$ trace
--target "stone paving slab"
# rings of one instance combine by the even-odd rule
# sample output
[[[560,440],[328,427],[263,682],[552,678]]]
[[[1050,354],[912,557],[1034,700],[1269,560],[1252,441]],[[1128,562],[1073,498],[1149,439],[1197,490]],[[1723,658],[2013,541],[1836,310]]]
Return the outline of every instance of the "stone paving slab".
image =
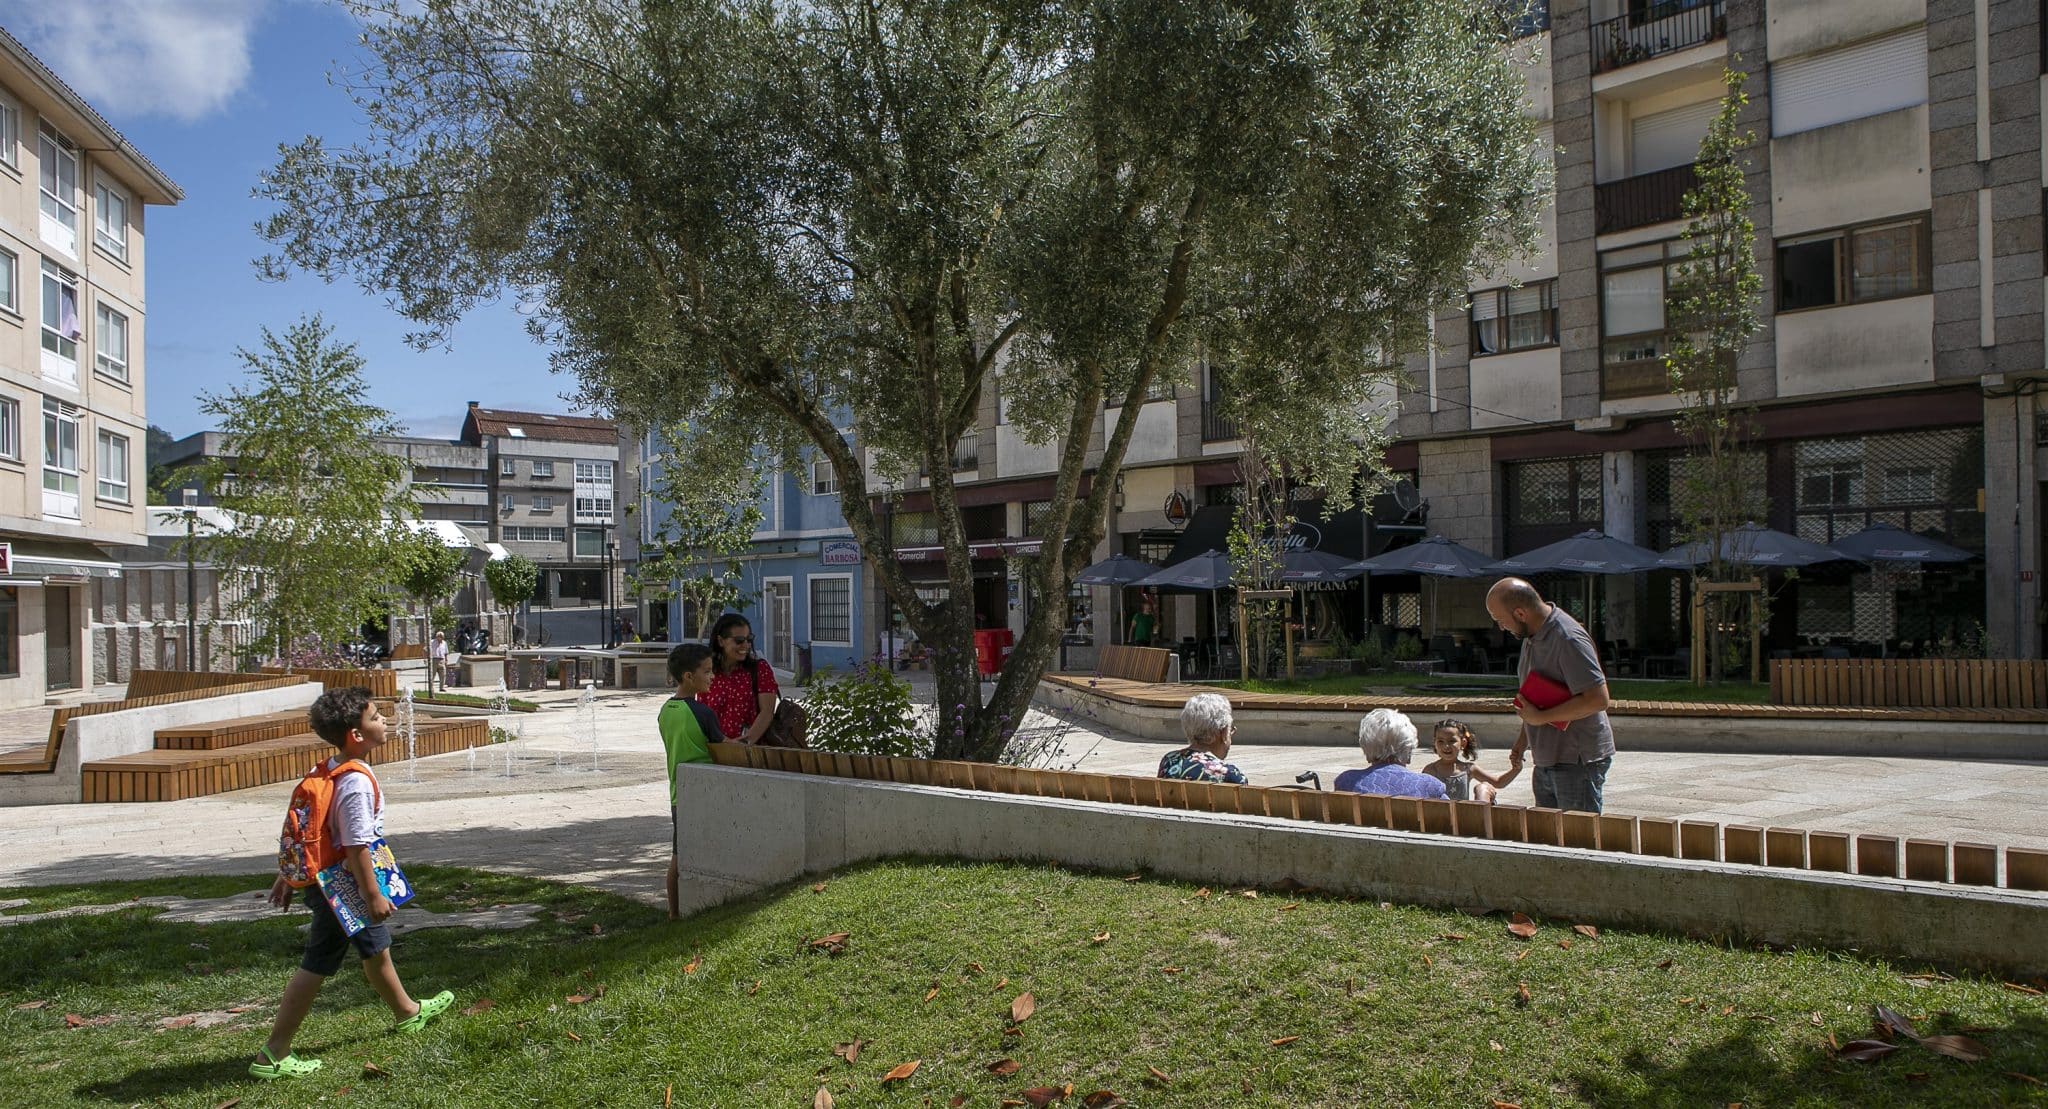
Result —
[[[588,717],[578,711],[576,692],[542,692],[543,712],[495,717],[494,724],[524,729],[524,739],[478,751],[474,769],[464,753],[380,767],[393,846],[407,863],[461,865],[590,885],[658,905],[670,849],[666,782],[653,720],[665,693],[599,690]],[[2048,764],[1889,758],[1629,752],[1625,731],[1608,786],[1608,809],[1635,815],[1963,840],[2048,849],[2048,827],[2039,817],[2042,796],[2048,795]],[[0,810],[0,887],[178,874],[266,874],[273,866],[276,830],[289,787],[281,784],[212,797],[160,804],[72,805]],[[1150,775],[1173,744],[1142,740],[1033,713],[1026,726],[1061,736],[1065,754],[1056,764],[1104,773]],[[1316,770],[1327,788],[1337,772],[1362,761],[1341,747],[1242,746],[1230,756],[1259,785],[1292,784],[1301,771]],[[1527,772],[1504,793],[1506,803],[1534,803]],[[1505,751],[1487,751],[1482,766],[1504,772]],[[580,770],[591,755],[591,723],[596,725],[598,771]],[[503,774],[508,750],[513,774]]]

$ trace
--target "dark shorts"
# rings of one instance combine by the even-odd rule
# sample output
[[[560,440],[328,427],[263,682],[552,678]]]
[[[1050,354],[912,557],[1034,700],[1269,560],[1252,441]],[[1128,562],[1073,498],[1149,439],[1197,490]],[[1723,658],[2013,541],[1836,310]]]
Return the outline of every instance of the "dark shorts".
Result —
[[[305,903],[312,912],[313,919],[308,932],[301,968],[324,977],[332,976],[340,969],[348,949],[353,946],[363,960],[368,960],[391,947],[391,937],[388,927],[382,923],[370,925],[352,937],[347,936],[323,894],[316,885],[306,890]]]

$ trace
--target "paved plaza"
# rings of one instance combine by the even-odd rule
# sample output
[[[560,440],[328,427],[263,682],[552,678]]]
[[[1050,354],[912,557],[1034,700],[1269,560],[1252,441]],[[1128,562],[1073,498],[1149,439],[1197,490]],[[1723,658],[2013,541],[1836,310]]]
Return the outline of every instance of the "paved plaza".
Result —
[[[591,885],[658,903],[667,851],[666,786],[653,720],[664,694],[651,691],[602,691],[585,714],[573,693],[540,693],[543,711],[495,719],[524,736],[510,744],[378,768],[391,813],[389,830],[402,861],[473,866]],[[1935,838],[2048,849],[2048,826],[2040,818],[2048,764],[1802,756],[1630,753],[1624,724],[1607,797],[1609,812]],[[169,803],[0,808],[0,887],[185,873],[269,872],[287,785],[279,784],[212,797]],[[1057,732],[1065,754],[1056,764],[1107,773],[1150,774],[1171,745],[1083,727],[1034,712],[1026,726]],[[1301,771],[1316,770],[1327,787],[1337,771],[1360,763],[1342,748],[1239,745],[1230,756],[1259,785],[1291,784]],[[41,741],[34,709],[0,718],[0,744]],[[1531,803],[1527,774],[1506,791],[1506,802]],[[1493,751],[1484,765],[1504,771],[1505,752]]]

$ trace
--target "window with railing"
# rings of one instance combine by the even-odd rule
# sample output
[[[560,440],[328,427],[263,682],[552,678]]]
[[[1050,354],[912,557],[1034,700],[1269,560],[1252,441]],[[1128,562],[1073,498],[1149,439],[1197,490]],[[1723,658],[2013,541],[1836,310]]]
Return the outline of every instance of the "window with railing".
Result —
[[[1688,163],[1598,184],[1595,188],[1596,234],[1610,234],[1677,220],[1683,218],[1683,198],[1697,183],[1694,164]]]
[[[1725,0],[1626,0],[1625,10],[1619,15],[1594,21],[1591,26],[1595,73],[1604,73],[1726,37]]]
[[[1222,375],[1215,366],[1205,366],[1203,375],[1202,430],[1203,442],[1221,442],[1240,438],[1242,433],[1238,422],[1229,415],[1231,400],[1220,379]]]
[[[1549,280],[1528,283],[1519,287],[1494,289],[1471,293],[1470,322],[1471,355],[1477,357],[1555,345],[1557,341],[1556,281]]]

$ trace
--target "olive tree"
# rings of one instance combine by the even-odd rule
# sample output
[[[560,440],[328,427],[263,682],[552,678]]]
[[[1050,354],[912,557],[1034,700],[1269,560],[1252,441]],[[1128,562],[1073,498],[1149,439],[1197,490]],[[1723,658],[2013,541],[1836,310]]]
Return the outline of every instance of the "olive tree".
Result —
[[[1272,462],[1343,497],[1383,443],[1365,412],[1388,371],[1373,352],[1420,348],[1429,306],[1463,296],[1468,275],[1527,249],[1544,182],[1501,9],[1493,0],[702,0],[421,0],[388,9],[357,2],[368,65],[348,82],[369,125],[366,139],[340,147],[312,137],[286,148],[258,190],[277,206],[263,230],[276,249],[265,268],[353,280],[389,299],[434,342],[469,308],[510,292],[536,307],[533,328],[586,403],[643,427],[682,421],[730,446],[729,466],[765,449],[787,466],[817,450],[835,470],[847,522],[880,584],[935,655],[940,757],[997,758],[1058,642],[1058,600],[1102,540],[1107,502],[1148,390],[1208,364],[1227,390],[1259,398],[1248,417]],[[996,388],[1020,433],[1052,448],[1057,467],[1027,585],[1038,603],[991,698],[984,702],[973,667],[970,557],[950,461]],[[897,565],[871,496],[927,477],[951,598],[928,604]]]

